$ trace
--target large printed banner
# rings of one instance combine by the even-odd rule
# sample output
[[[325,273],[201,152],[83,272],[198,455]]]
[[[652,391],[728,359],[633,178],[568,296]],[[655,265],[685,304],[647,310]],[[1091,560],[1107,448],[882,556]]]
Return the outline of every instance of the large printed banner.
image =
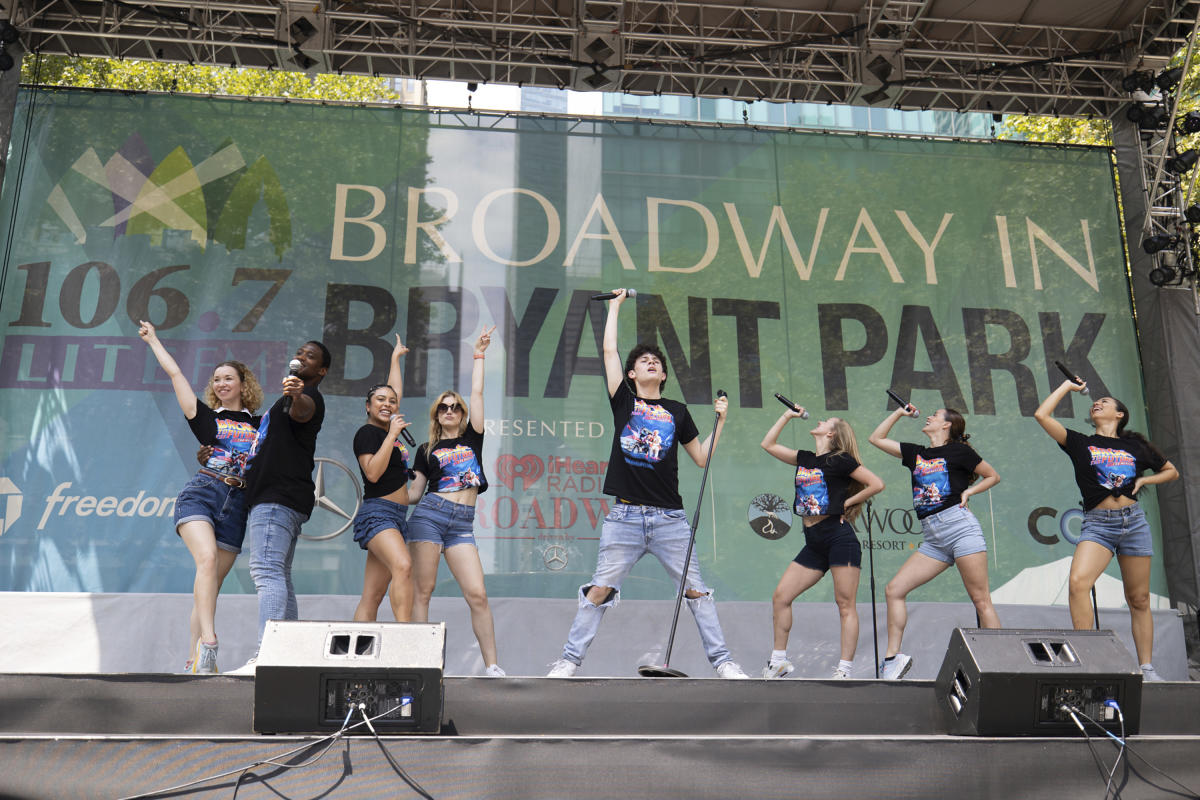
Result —
[[[400,110],[64,91],[22,96],[3,195],[4,279],[0,310],[1,590],[190,592],[193,565],[170,522],[175,495],[196,468],[194,442],[162,371],[136,333],[138,319],[150,319],[199,392],[217,362],[232,357],[248,363],[274,398],[292,351],[307,339],[323,339],[335,359],[322,388],[329,405],[318,448],[331,505],[352,512],[358,470],[350,448],[369,386],[384,379],[395,333],[408,343],[401,408],[423,441],[431,402],[445,388],[468,392],[472,343],[482,326],[499,326],[486,363],[486,468],[492,487],[479,498],[476,532],[490,590],[495,595],[570,597],[594,567],[600,524],[612,501],[600,492],[613,430],[598,351],[606,308],[589,295],[622,285],[639,292],[621,311],[621,346],[657,341],[671,360],[667,395],[687,401],[704,437],[717,389],[728,391],[732,405],[701,508],[696,548],[719,599],[765,600],[804,537],[791,509],[795,472],[758,447],[782,408],[771,395],[779,391],[811,409],[813,420],[791,422],[780,441],[810,449],[812,424],[829,415],[847,418],[857,432],[863,462],[889,485],[855,525],[885,581],[921,541],[906,469],[866,441],[888,410],[887,386],[928,412],[947,406],[966,412],[972,445],[999,471],[1003,483],[970,503],[988,537],[993,588],[1070,555],[1079,530],[1078,498],[1067,459],[1031,418],[1039,399],[1062,380],[1052,362],[1061,359],[1090,381],[1093,397],[1112,393],[1133,408],[1132,428],[1145,430],[1140,372],[1109,159],[1106,150],[413,112]],[[295,559],[301,593],[358,593],[365,554],[346,535],[302,541]],[[667,598],[674,592],[657,563],[640,564],[624,588],[627,597]],[[953,571],[920,591],[919,600],[966,600]],[[1074,396],[1059,409],[1065,425],[1086,430],[1086,400]],[[695,509],[701,472],[688,462],[679,475],[687,508]],[[321,538],[345,523],[336,513],[318,510],[305,532]],[[897,424],[892,437],[924,443],[918,421]],[[252,591],[242,558],[225,590]],[[827,581],[804,599],[832,600]],[[1162,594],[1166,581],[1156,564],[1153,589]]]

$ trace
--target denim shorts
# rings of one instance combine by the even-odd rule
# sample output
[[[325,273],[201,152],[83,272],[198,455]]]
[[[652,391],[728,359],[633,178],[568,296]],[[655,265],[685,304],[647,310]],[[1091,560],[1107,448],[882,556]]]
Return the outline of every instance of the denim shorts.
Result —
[[[1093,541],[1105,547],[1119,556],[1153,556],[1153,545],[1151,531],[1144,513],[1139,504],[1135,503],[1118,509],[1094,509],[1085,512],[1079,541]]]
[[[799,565],[825,573],[832,566],[844,566],[861,567],[862,553],[861,545],[850,524],[842,521],[840,516],[829,516],[815,524],[804,528],[805,545],[794,560]]]
[[[476,544],[473,532],[473,522],[475,515],[475,507],[450,501],[434,493],[428,493],[423,496],[409,518],[406,539],[409,543],[424,541],[439,544],[443,549],[462,544]]]
[[[406,539],[408,526],[406,520],[407,506],[379,497],[381,498],[369,498],[364,500],[353,522],[354,533],[353,538],[362,549],[366,550],[371,539],[377,534],[385,530],[395,529]]]
[[[970,510],[956,505],[921,519],[923,540],[918,548],[919,552],[944,563],[953,563],[959,558],[981,552],[986,552],[987,547],[980,523]]]
[[[174,512],[174,520],[177,533],[179,526],[187,522],[200,521],[208,522],[213,528],[218,548],[240,554],[244,538],[247,514],[243,489],[229,486],[210,476],[196,473],[177,497]]]

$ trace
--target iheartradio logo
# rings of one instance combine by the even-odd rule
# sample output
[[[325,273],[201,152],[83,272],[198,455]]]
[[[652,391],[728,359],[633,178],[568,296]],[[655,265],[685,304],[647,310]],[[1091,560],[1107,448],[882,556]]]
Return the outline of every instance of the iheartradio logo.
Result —
[[[517,482],[521,482],[521,491],[526,491],[542,477],[544,470],[544,465],[540,457],[530,454],[519,458],[514,455],[501,455],[496,459],[495,468],[496,479],[512,492]]]

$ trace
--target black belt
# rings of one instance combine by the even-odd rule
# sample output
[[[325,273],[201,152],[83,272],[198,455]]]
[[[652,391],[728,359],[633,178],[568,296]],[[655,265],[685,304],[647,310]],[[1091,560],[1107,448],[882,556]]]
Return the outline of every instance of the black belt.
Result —
[[[244,489],[247,484],[243,478],[232,476],[202,468],[197,471],[201,474],[214,478],[227,485],[235,488]]]

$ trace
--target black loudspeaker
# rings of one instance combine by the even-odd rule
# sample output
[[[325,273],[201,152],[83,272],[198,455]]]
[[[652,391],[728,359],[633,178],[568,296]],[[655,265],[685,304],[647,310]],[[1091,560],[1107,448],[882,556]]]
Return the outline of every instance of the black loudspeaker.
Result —
[[[1116,709],[1106,701],[1115,701],[1124,717],[1125,734],[1138,734],[1143,676],[1134,658],[1111,630],[1017,630],[956,628],[951,635],[948,650],[935,683],[935,698],[951,734],[1000,736],[1023,735],[1039,736],[1080,735],[1079,727],[1064,706],[1085,714],[1112,732],[1119,733],[1122,725]],[[1079,716],[1091,736],[1102,732]]]
[[[272,621],[266,625],[256,665],[254,697],[253,728],[257,733],[306,733],[338,731],[346,721],[362,722],[364,711],[378,733],[436,733],[440,732],[444,695],[445,624]],[[356,728],[355,733],[370,734],[366,725]]]

